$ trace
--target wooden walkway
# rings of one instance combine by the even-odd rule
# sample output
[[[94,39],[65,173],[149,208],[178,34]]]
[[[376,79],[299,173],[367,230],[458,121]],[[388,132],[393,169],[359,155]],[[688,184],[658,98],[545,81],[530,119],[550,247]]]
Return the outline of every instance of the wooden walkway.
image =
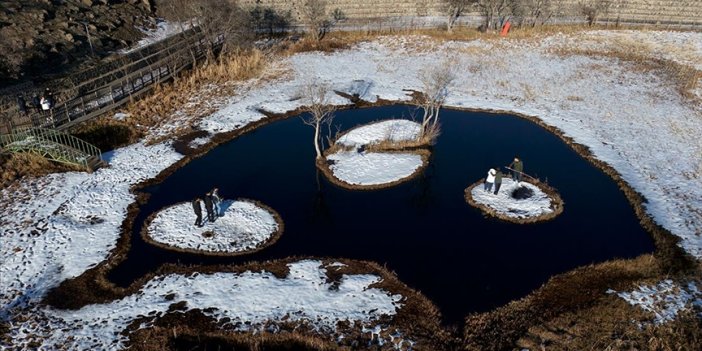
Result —
[[[207,51],[211,46],[200,33],[191,32],[189,36],[182,40],[178,40],[162,49],[137,60],[113,69],[78,84],[73,90],[81,93],[73,98],[59,103],[52,109],[48,111],[32,111],[25,114],[20,113],[15,106],[12,111],[6,111],[6,122],[0,125],[0,135],[9,134],[16,130],[36,127],[63,130],[67,129],[77,124],[115,110],[121,106],[148,92],[159,83],[171,79],[182,70],[193,66],[206,57]],[[222,38],[218,38],[218,42],[211,44],[215,49],[222,45]]]

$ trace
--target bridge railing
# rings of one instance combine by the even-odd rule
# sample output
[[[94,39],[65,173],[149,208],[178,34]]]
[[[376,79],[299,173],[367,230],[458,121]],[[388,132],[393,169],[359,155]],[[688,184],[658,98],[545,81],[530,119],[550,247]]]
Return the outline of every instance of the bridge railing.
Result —
[[[62,102],[51,109],[46,111],[30,111],[21,114],[18,110],[10,111],[11,116],[7,118],[5,123],[0,125],[0,134],[8,133],[14,129],[35,127],[46,128],[66,129],[76,124],[113,110],[150,90],[158,83],[169,79],[182,70],[197,63],[205,57],[209,48],[219,49],[225,39],[221,36],[213,43],[209,43],[203,35],[197,33],[176,45],[170,45],[158,52],[150,55],[139,62],[139,67],[132,62],[119,69],[111,71],[90,81],[107,81],[104,85],[84,92],[73,98]],[[154,62],[148,61],[159,54],[161,59]],[[90,85],[80,84],[81,89]],[[108,77],[118,77],[109,81]]]
[[[80,165],[86,168],[90,169],[91,157],[99,161],[103,159],[100,149],[80,139],[56,130],[43,128],[27,128],[15,130],[11,134],[0,135],[0,151],[15,152],[34,152],[58,162]]]

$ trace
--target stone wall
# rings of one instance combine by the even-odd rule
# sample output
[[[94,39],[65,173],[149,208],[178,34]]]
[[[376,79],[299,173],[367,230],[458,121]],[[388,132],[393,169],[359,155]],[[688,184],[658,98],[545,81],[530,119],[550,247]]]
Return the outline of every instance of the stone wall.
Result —
[[[611,2],[609,12],[602,15],[600,19],[614,21],[618,18],[622,21],[670,24],[694,24],[702,27],[702,0],[606,0]],[[351,20],[405,16],[443,16],[444,1],[440,0],[329,0],[329,10],[340,8]],[[238,0],[241,5],[248,7],[259,5],[285,11],[290,10],[295,20],[299,22],[301,20],[300,9],[307,0]],[[563,4],[572,14],[580,16],[578,9],[581,2],[586,2],[592,0],[564,0]],[[476,11],[471,15],[479,15]]]

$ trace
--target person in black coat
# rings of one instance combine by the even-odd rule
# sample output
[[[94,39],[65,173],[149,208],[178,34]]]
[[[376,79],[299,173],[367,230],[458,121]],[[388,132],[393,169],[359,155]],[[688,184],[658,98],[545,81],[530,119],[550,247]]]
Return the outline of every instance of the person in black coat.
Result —
[[[32,105],[36,111],[36,112],[41,113],[42,109],[40,101],[40,98],[38,94],[34,94],[31,101],[32,103]]]
[[[211,193],[207,193],[204,200],[208,218],[208,221],[213,222],[215,221],[214,208]]]
[[[27,114],[27,107],[26,102],[23,96],[18,94],[16,99],[18,107],[19,112],[25,115]]]
[[[201,203],[200,205],[201,199],[197,198],[192,201],[192,206],[196,216],[195,226],[202,227],[202,212]]]

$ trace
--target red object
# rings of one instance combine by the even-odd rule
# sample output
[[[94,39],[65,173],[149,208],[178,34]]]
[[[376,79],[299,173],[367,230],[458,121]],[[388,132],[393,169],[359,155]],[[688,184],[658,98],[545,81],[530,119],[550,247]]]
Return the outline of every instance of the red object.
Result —
[[[500,36],[504,36],[503,37],[507,35],[511,26],[511,24],[508,20],[503,26],[501,32],[500,31]]]

